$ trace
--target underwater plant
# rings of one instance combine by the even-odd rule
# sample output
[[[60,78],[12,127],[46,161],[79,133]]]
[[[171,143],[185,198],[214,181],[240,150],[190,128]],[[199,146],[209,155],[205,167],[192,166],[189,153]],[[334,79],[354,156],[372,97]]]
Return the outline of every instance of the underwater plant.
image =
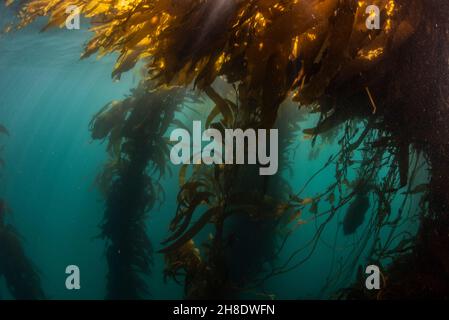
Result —
[[[220,115],[222,119],[216,126],[224,128],[273,128],[281,103],[291,96],[301,108],[308,107],[321,114],[317,126],[303,131],[314,138],[328,134],[333,128],[342,128],[341,151],[328,160],[324,167],[336,166],[336,180],[320,194],[313,197],[304,197],[302,190],[291,195],[290,202],[282,206],[297,212],[308,206],[311,213],[325,218],[311,242],[305,245],[311,250],[302,261],[289,265],[293,258],[305,248],[299,248],[283,266],[274,267],[267,277],[299,267],[312,254],[327,223],[336,217],[337,210],[350,203],[363,211],[367,202],[365,191],[348,181],[348,170],[354,165],[358,166],[358,176],[369,180],[377,213],[371,217],[366,235],[354,249],[355,255],[370,245],[371,259],[382,265],[386,256],[393,260],[387,269],[386,283],[377,298],[412,297],[445,297],[449,295],[448,221],[449,191],[447,187],[449,158],[448,127],[449,93],[447,55],[449,51],[449,24],[446,14],[449,10],[449,4],[438,0],[376,0],[370,1],[381,9],[382,26],[378,31],[365,28],[367,1],[337,0],[289,1],[285,0],[151,0],[106,1],[76,0],[69,3],[80,7],[83,15],[91,20],[93,34],[84,51],[84,58],[93,54],[120,53],[113,74],[114,78],[134,67],[138,61],[145,60],[148,76],[161,85],[194,86],[209,96],[216,106],[209,116],[211,125],[214,118]],[[174,255],[168,260],[176,263],[169,274],[176,274],[178,257],[187,257],[186,270],[201,269],[192,239],[210,220],[216,229],[207,269],[216,270],[213,279],[199,281],[210,284],[219,278],[218,287],[226,288],[221,281],[227,277],[219,267],[224,258],[222,235],[227,202],[238,189],[231,179],[243,179],[243,175],[234,166],[214,167],[214,173],[208,168],[201,168],[192,176],[194,180],[180,191],[179,208],[172,227],[171,244],[163,251]],[[422,194],[419,234],[404,238],[393,253],[388,246],[396,236],[391,234],[387,243],[381,243],[378,236],[381,229],[392,224],[391,200],[404,187],[406,194]],[[64,26],[66,0],[31,0],[21,8],[19,27],[24,27],[40,16],[49,16],[47,27]],[[413,191],[411,181],[419,168],[417,164],[420,156],[424,157],[430,170],[430,184]],[[235,88],[236,102],[230,102],[212,88],[220,77]],[[188,228],[192,211],[205,201],[212,207],[192,227]],[[360,227],[362,217],[352,214],[351,204],[347,218],[347,233]],[[354,270],[355,259],[349,260],[339,267],[340,280],[346,277],[343,270]],[[256,196],[257,215],[264,216],[264,210],[259,210],[265,193],[263,186]],[[329,210],[319,212],[318,203],[324,199],[332,205]],[[363,291],[355,289],[345,297],[363,297]],[[253,198],[245,196],[242,206],[252,208]],[[354,160],[351,156],[355,150],[362,150],[362,160]],[[266,209],[273,218],[276,207],[269,204]],[[369,244],[371,236],[378,240]],[[413,270],[404,266],[414,264]],[[211,194],[206,192],[223,188]]]
[[[165,253],[167,263],[166,274],[178,280],[181,273],[185,278],[185,296],[191,299],[238,297],[241,293],[249,292],[257,275],[264,272],[264,264],[275,259],[277,237],[283,208],[281,202],[289,192],[288,185],[279,174],[272,176],[259,176],[257,165],[231,165],[216,164],[212,166],[193,165],[191,177],[186,179],[187,164],[180,172],[180,183],[181,189],[178,195],[178,209],[170,227],[172,234],[165,242],[166,247],[160,251]],[[246,112],[239,104],[223,98],[216,90],[210,87],[206,93],[215,104],[206,122],[206,126],[222,131],[226,128],[247,128],[257,123],[257,108],[252,112]],[[191,240],[210,223],[213,228],[207,239],[198,247]],[[229,118],[218,117],[218,104],[227,105]],[[196,212],[200,212],[200,218],[189,227]],[[236,88],[229,88],[235,99]],[[285,134],[281,134],[281,142],[288,139]],[[222,85],[222,95],[226,91]],[[291,128],[283,130],[292,132]]]
[[[33,264],[25,254],[22,244],[22,239],[14,227],[10,224],[6,222],[7,216],[11,211],[4,199],[0,198],[0,276],[4,276],[6,281],[7,286],[12,296],[16,299],[24,299],[28,300],[41,299],[45,298],[44,293],[41,287],[40,277]],[[0,124],[0,135],[9,135],[8,131],[4,126]],[[0,155],[0,163],[3,167],[4,162]]]
[[[12,296],[16,299],[24,300],[44,299],[45,295],[41,287],[40,279],[39,275],[34,266],[25,253],[21,243],[22,239],[14,228],[5,222],[5,216],[9,210],[4,200],[0,200],[0,275],[4,276],[6,280],[7,286]]]
[[[155,175],[159,173],[159,178],[165,174],[169,155],[168,143],[164,137],[167,130],[175,120],[175,113],[187,98],[186,89],[180,88],[153,90],[150,81],[142,81],[125,100],[110,102],[96,114],[91,121],[90,128],[92,138],[98,140],[108,140],[109,161],[97,178],[97,182],[106,199],[106,207],[101,228],[101,237],[107,240],[107,260],[109,271],[107,279],[107,299],[139,299],[149,292],[143,276],[150,274],[152,259],[152,247],[146,231],[146,220],[148,212],[153,209],[157,201],[162,201],[163,190]]]

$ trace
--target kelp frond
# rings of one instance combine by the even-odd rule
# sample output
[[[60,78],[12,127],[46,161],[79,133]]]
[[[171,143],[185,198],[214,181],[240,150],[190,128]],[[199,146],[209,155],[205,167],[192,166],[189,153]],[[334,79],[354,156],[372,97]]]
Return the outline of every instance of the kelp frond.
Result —
[[[297,100],[303,104],[309,104],[320,99],[332,83],[338,83],[371,69],[402,44],[413,32],[419,22],[418,9],[422,1],[377,0],[370,3],[378,6],[385,17],[381,31],[369,30],[365,27],[367,2],[346,0],[342,1],[326,0],[301,1],[259,0],[246,1],[236,0],[191,0],[174,2],[166,0],[108,0],[100,2],[91,0],[66,1],[62,0],[32,0],[24,5],[19,15],[19,27],[27,25],[40,16],[49,16],[45,29],[52,26],[64,27],[67,18],[66,9],[68,4],[77,6],[83,16],[90,19],[93,36],[86,46],[83,56],[116,52],[120,54],[113,75],[117,76],[133,67],[140,59],[150,59],[146,69],[162,84],[188,85],[193,81],[201,88],[208,88],[218,76],[224,75],[231,82],[244,81],[252,91],[262,90],[266,109],[278,99],[283,99],[288,91],[295,90]]]
[[[183,88],[174,88],[154,91],[149,81],[142,81],[129,97],[121,101],[109,103],[94,116],[90,125],[92,138],[102,140],[107,139],[110,159],[96,180],[106,198],[106,207],[100,235],[107,240],[107,259],[109,267],[107,297],[113,299],[132,299],[141,298],[149,292],[143,276],[150,273],[152,261],[152,246],[146,230],[146,222],[147,214],[157,202],[162,200],[163,191],[153,172],[157,172],[161,176],[166,173],[169,152],[167,143],[164,137],[175,116],[176,112],[188,96]]]

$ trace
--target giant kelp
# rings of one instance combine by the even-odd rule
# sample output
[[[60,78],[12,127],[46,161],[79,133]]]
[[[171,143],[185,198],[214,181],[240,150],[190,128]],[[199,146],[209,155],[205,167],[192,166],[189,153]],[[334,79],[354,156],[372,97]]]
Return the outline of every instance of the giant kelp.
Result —
[[[258,176],[258,165],[230,165],[216,164],[212,166],[202,166],[194,165],[190,177],[186,180],[187,164],[181,169],[180,176],[181,189],[178,198],[178,210],[171,224],[172,235],[163,243],[167,245],[162,251],[167,257],[167,265],[166,274],[178,279],[181,274],[185,277],[185,293],[188,298],[222,298],[237,297],[243,293],[248,293],[258,275],[264,272],[264,265],[276,258],[278,234],[283,225],[283,214],[289,209],[282,205],[290,192],[288,183],[282,178],[281,173],[269,178]],[[226,128],[251,128],[260,124],[259,108],[249,109],[238,100],[239,89],[235,87],[227,88],[222,84],[220,93],[211,87],[206,88],[206,93],[214,104],[205,126],[222,131]],[[280,169],[287,168],[288,162],[285,158],[299,117],[285,117],[280,136],[281,159]],[[198,247],[192,242],[192,238],[202,231],[209,223],[213,226],[208,238]],[[194,214],[201,215],[190,227]],[[228,110],[218,118],[220,108]]]
[[[40,277],[33,264],[26,255],[22,246],[22,240],[15,228],[8,224],[4,221],[7,208],[3,200],[1,200],[0,205],[0,275],[4,276],[6,280],[7,286],[12,296],[16,299],[24,299],[28,300],[45,298],[44,293],[41,287]]]
[[[110,102],[93,117],[90,128],[92,137],[98,140],[107,139],[110,159],[97,179],[98,184],[106,197],[106,207],[100,235],[107,240],[107,260],[109,269],[107,285],[107,299],[135,299],[144,297],[149,291],[143,276],[151,272],[151,243],[146,231],[146,220],[147,214],[163,196],[163,191],[158,181],[157,173],[160,177],[165,174],[169,155],[168,144],[164,136],[167,130],[174,120],[176,112],[182,103],[186,101],[186,91],[182,88],[168,88],[155,91],[149,81],[142,81],[126,100]]]
[[[44,293],[41,287],[40,277],[34,265],[25,254],[22,244],[22,239],[14,227],[6,222],[7,216],[11,211],[4,200],[0,198],[0,275],[5,277],[7,286],[12,296],[16,299],[25,299],[29,300],[36,299],[44,299]],[[8,131],[4,126],[0,124],[0,135],[9,135]],[[0,154],[0,163],[3,167],[4,162]]]
[[[377,213],[366,234],[376,237],[383,226],[390,223],[392,197],[403,187],[410,189],[411,146],[416,154],[422,151],[431,169],[431,179],[428,192],[424,192],[420,230],[417,238],[402,241],[397,253],[406,253],[403,259],[415,262],[418,276],[406,275],[388,283],[381,297],[390,297],[414,294],[422,282],[430,281],[425,290],[427,296],[447,296],[448,287],[434,284],[449,274],[447,267],[448,223],[445,215],[449,201],[446,185],[448,145],[444,138],[448,133],[447,118],[447,38],[448,24],[444,12],[448,5],[435,0],[374,0],[370,2],[381,8],[381,30],[368,30],[365,25],[367,1],[335,0],[288,1],[284,0],[209,0],[101,1],[78,0],[70,3],[79,6],[86,17],[91,18],[94,35],[85,48],[84,56],[116,52],[120,54],[113,75],[118,77],[142,59],[147,61],[148,74],[160,84],[194,85],[215,101],[216,107],[209,118],[222,114],[222,127],[271,128],[275,122],[279,106],[290,94],[302,107],[308,105],[321,114],[317,127],[304,131],[311,136],[324,135],[334,128],[344,124],[344,137],[340,140],[341,152],[330,158],[324,167],[336,165],[336,181],[314,198],[304,197],[300,189],[282,208],[302,210],[308,205],[312,213],[318,213],[318,203],[326,198],[332,205],[330,209],[318,214],[327,217],[307,247],[312,255],[321,234],[338,209],[351,202],[360,208],[365,203],[363,185],[366,181],[350,184],[347,180],[348,168],[355,164],[360,167],[358,176],[371,179],[369,188],[375,195]],[[175,220],[183,221],[192,211],[192,203],[212,202],[215,209],[206,214],[189,230],[188,223],[174,224],[171,249],[192,248],[191,239],[209,220],[221,225],[217,212],[223,212],[223,204],[217,194],[229,198],[228,192],[235,192],[233,187],[210,196],[202,194],[220,175],[220,170],[237,170],[227,166],[214,173],[196,179],[207,184],[181,190],[181,195],[188,191],[189,196],[180,198],[180,209]],[[19,16],[21,28],[40,16],[50,16],[47,27],[64,25],[66,0],[32,0],[24,6]],[[211,88],[213,83],[222,76],[237,89],[237,103],[229,103]],[[381,264],[383,255],[391,255],[386,246],[372,246],[372,258]],[[300,266],[302,261],[291,266],[274,267],[272,275]],[[356,253],[367,248],[368,236],[354,249]],[[362,149],[362,160],[352,160],[353,151]],[[439,272],[431,272],[426,261],[432,261]],[[354,124],[361,119],[363,130],[360,134]],[[351,231],[361,224],[349,217],[352,223]],[[393,275],[404,263],[391,266]],[[353,268],[355,263],[350,261],[344,266]],[[381,168],[388,168],[386,176],[381,173]],[[215,246],[214,254],[224,251]],[[409,279],[408,285],[403,285],[402,279]],[[251,197],[245,198],[251,208]],[[216,232],[215,239],[220,238],[221,232]],[[247,121],[234,122],[240,118]]]

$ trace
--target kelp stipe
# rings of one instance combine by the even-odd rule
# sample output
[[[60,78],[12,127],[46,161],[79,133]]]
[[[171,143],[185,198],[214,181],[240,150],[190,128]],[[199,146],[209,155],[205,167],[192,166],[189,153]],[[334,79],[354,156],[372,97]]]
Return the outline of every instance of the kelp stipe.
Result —
[[[259,176],[258,165],[229,165],[215,164],[213,167],[194,165],[192,175],[186,180],[186,165],[180,173],[181,190],[178,196],[178,210],[171,224],[172,235],[164,242],[168,246],[161,251],[166,254],[167,267],[166,274],[179,281],[179,275],[185,275],[185,296],[190,299],[205,299],[236,298],[244,296],[269,296],[269,293],[259,292],[260,283],[258,281],[266,271],[263,267],[277,259],[280,232],[284,227],[282,221],[289,208],[284,205],[290,192],[288,184],[279,174],[271,177]],[[214,105],[206,120],[206,126],[220,130],[242,128],[261,128],[260,108],[239,99],[245,90],[243,86],[233,87],[217,81],[216,85],[220,90],[209,87],[204,90]],[[288,164],[286,157],[298,119],[294,116],[280,121],[281,131],[279,145],[281,149],[280,168],[285,169]],[[192,239],[209,224],[213,224],[213,230],[206,241],[197,247]],[[192,226],[188,227],[195,212],[200,211],[204,204],[206,209]]]
[[[0,277],[4,276],[6,280],[6,284],[11,294],[15,299],[26,300],[44,299],[45,297],[41,286],[40,277],[33,264],[25,254],[22,244],[22,240],[14,227],[6,222],[6,217],[10,210],[5,201],[0,198]],[[0,135],[10,135],[4,126],[0,124]],[[5,165],[0,152],[0,163],[3,167]]]
[[[175,113],[186,98],[185,89],[179,88],[153,90],[150,81],[142,81],[138,87],[132,91],[131,95],[122,101],[110,103],[94,116],[90,128],[93,139],[108,139],[108,148],[111,158],[97,179],[98,183],[106,198],[106,206],[100,235],[107,240],[107,261],[109,269],[107,279],[107,299],[134,299],[143,298],[149,293],[144,277],[150,273],[152,261],[151,243],[146,231],[146,221],[147,215],[158,201],[162,200],[163,192],[157,177],[166,174],[169,151],[164,135],[175,118]]]

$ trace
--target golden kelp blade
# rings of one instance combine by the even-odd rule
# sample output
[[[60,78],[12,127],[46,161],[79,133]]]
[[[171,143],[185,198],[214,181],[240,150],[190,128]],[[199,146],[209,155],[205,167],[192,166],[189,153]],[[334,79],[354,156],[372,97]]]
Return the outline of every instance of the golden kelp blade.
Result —
[[[307,105],[318,99],[332,81],[341,81],[370,68],[410,36],[418,22],[416,8],[421,1],[377,0],[368,2],[380,8],[383,19],[381,30],[368,30],[365,26],[367,1],[314,0],[310,1],[251,0],[106,0],[101,2],[90,0],[32,0],[23,6],[19,16],[21,28],[25,26],[40,16],[49,16],[47,27],[56,26],[63,27],[67,17],[66,8],[70,5],[78,6],[83,16],[91,19],[93,35],[85,48],[83,58],[96,53],[102,55],[113,52],[120,53],[113,75],[118,78],[121,73],[131,69],[139,60],[148,59],[148,72],[162,84],[186,85],[194,81],[201,88],[205,88],[221,75],[226,76],[230,82],[243,81],[256,90],[267,90],[266,80],[282,85],[284,91],[299,90],[296,100]]]

